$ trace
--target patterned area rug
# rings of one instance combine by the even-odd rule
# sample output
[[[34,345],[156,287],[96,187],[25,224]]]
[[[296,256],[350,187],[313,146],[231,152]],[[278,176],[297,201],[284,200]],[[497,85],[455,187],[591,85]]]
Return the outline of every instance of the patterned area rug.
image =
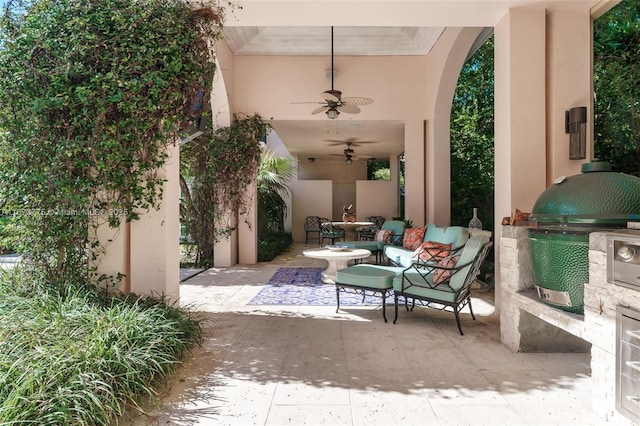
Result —
[[[253,305],[296,305],[319,306],[336,306],[336,292],[335,285],[322,283],[321,279],[323,268],[288,268],[284,267],[278,269],[269,281],[248,304]],[[380,305],[382,301],[380,297],[366,295],[363,302],[363,296],[340,292],[340,306],[357,305]],[[387,296],[387,304],[393,304],[393,297]]]

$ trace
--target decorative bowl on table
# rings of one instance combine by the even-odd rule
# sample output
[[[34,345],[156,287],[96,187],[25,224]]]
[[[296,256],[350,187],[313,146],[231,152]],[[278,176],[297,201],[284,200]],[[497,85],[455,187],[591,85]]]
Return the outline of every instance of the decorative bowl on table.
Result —
[[[327,245],[326,248],[331,251],[334,252],[344,251],[348,250],[348,246],[342,245]]]

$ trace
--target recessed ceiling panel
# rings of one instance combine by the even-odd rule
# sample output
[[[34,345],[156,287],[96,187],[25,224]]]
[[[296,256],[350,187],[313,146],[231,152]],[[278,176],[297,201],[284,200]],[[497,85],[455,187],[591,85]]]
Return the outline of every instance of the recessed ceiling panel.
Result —
[[[223,35],[235,55],[282,55],[286,56],[297,55],[306,55],[310,56],[331,54],[331,27],[223,27]],[[444,30],[444,27],[334,27],[334,54],[354,56],[361,55],[369,56],[380,55],[427,55]]]

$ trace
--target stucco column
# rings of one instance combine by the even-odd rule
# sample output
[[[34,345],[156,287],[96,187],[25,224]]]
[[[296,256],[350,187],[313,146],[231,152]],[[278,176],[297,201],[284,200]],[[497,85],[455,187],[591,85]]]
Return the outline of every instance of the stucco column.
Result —
[[[167,180],[163,183],[163,193],[159,208],[141,212],[139,220],[132,222],[128,225],[124,223],[117,229],[110,228],[105,222],[96,231],[96,236],[104,247],[98,266],[98,273],[114,276],[120,273],[128,275],[129,291],[139,294],[157,297],[164,296],[171,300],[177,300],[179,296],[179,169],[179,147],[172,145],[168,148],[169,157],[163,168],[158,171],[158,178]],[[122,286],[118,289],[126,290]]]
[[[238,256],[238,260],[240,264],[255,264],[257,261],[257,252],[258,248],[257,241],[257,187],[256,182],[254,182],[246,188],[246,196],[253,200],[248,212],[240,217],[238,225],[238,247],[239,251]]]
[[[233,55],[225,42],[221,41],[216,43],[216,58],[217,72],[212,84],[211,101],[213,128],[225,127],[229,127],[232,120],[229,89],[233,88]],[[224,238],[214,244],[214,266],[219,267],[228,267],[236,264],[238,259],[237,250],[238,245],[237,238],[238,231],[234,231],[229,238]],[[218,229],[226,227],[226,225],[222,225],[214,224]],[[238,218],[233,218],[229,220],[235,224]]]
[[[415,225],[425,224],[425,183],[423,178],[425,167],[424,121],[419,119],[414,119],[405,121],[405,194],[409,194],[405,198],[405,219],[411,219]]]
[[[228,238],[222,238],[214,244],[214,267],[227,267],[232,266],[238,263],[237,248],[238,247],[237,236],[238,231],[234,230]],[[215,224],[216,228],[221,229],[227,226],[226,224]],[[232,222],[237,223],[235,219]]]
[[[517,8],[511,10],[495,27],[495,228],[496,230],[495,241],[496,253],[500,253],[500,223],[502,217],[510,216],[513,209],[518,208],[524,211],[531,211],[535,201],[546,186],[546,60],[545,51],[546,45],[545,10],[538,8]],[[496,294],[500,294],[500,259],[496,256]],[[500,300],[496,300],[496,309],[500,309]]]
[[[159,209],[152,209],[140,215],[140,220],[131,223],[131,291],[138,294],[164,295],[173,300],[177,300],[179,296],[179,199],[180,192],[179,183],[179,149],[178,145],[171,145],[168,150],[169,156],[164,167],[158,172],[158,178],[165,179],[162,198]]]

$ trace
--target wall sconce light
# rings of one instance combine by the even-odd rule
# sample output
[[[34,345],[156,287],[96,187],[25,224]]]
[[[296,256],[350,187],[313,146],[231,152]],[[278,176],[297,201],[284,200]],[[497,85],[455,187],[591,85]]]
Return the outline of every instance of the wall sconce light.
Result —
[[[315,157],[308,157],[308,162],[310,163],[314,163],[316,159]]]
[[[586,159],[586,133],[587,111],[587,107],[575,107],[565,112],[565,133],[569,133],[570,137],[569,158],[572,160]]]

